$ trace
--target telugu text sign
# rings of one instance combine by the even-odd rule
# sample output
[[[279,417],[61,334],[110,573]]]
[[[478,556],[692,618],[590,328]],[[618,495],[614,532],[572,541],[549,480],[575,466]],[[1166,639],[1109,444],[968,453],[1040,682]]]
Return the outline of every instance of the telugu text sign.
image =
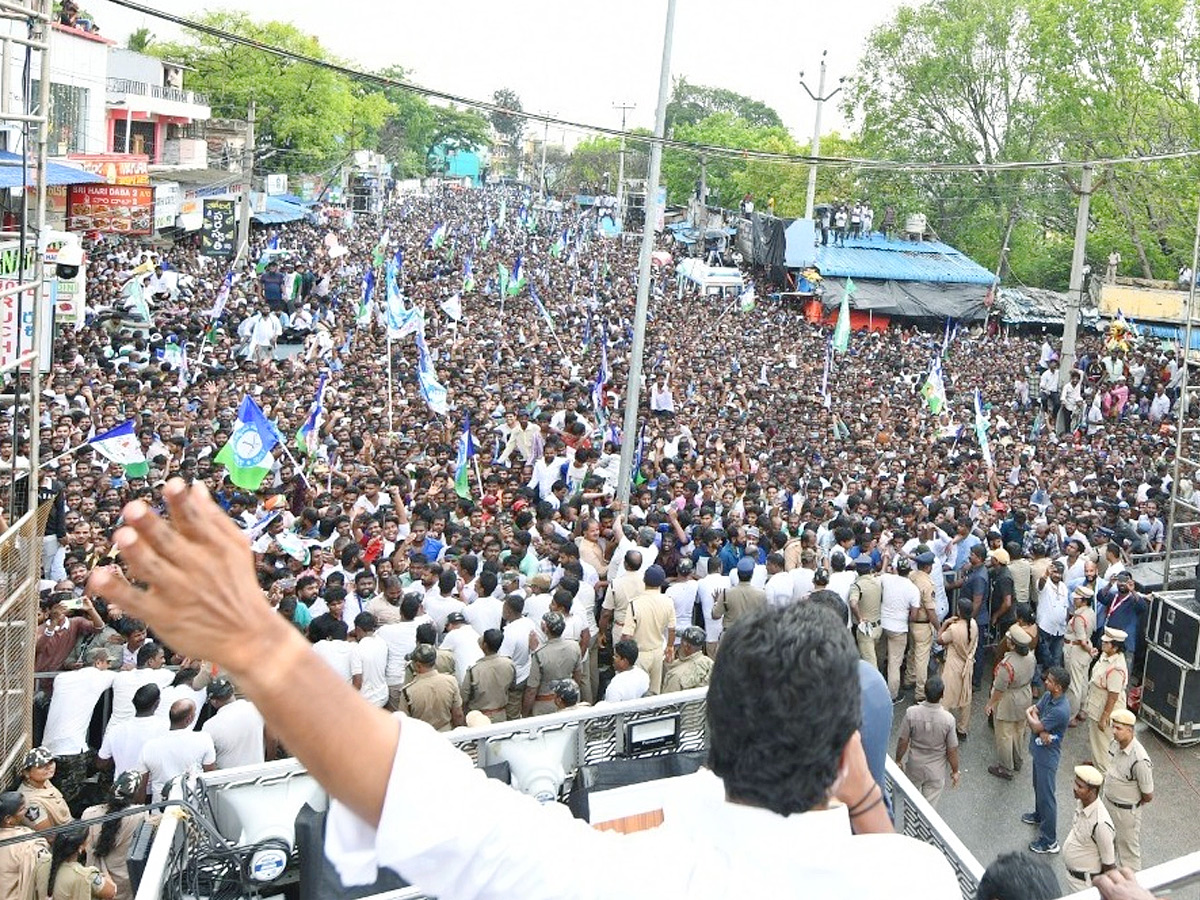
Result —
[[[70,186],[68,193],[67,228],[71,231],[92,231],[110,234],[144,235],[152,233],[154,217],[154,192],[152,188],[135,186],[90,184]]]
[[[235,201],[220,199],[205,199],[203,206],[203,223],[201,237],[201,251],[203,255],[213,257],[234,257],[236,246],[236,232]]]

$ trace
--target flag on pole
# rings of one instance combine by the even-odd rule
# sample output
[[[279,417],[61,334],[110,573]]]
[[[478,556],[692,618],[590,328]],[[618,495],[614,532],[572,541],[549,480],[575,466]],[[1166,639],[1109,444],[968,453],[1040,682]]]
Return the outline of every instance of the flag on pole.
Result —
[[[534,287],[531,283],[529,286],[529,293],[531,300],[550,329],[554,331],[554,322],[548,310],[543,303],[538,295]]]
[[[415,304],[409,308],[400,307],[397,311],[389,306],[386,311],[386,322],[389,339],[396,340],[402,339],[409,334],[424,335],[425,325],[424,310]]]
[[[356,319],[356,325],[363,326],[370,324],[371,304],[371,300],[375,283],[374,269],[368,268],[364,274],[363,283],[363,289],[359,307]]]
[[[139,478],[148,475],[149,466],[135,434],[133,421],[131,420],[102,434],[97,435],[88,441],[88,445],[105,458],[123,466],[126,478]]]
[[[824,364],[822,379],[821,391],[823,406],[827,409],[831,409],[831,395],[829,389],[829,380],[832,367],[833,353],[832,338],[826,341]]]
[[[218,319],[222,316],[230,296],[233,277],[232,271],[226,272],[226,274],[215,300],[213,307],[209,310],[208,315],[210,319],[214,320]]]
[[[931,413],[937,416],[945,407],[947,398],[940,357],[935,356],[931,365],[930,371],[920,391]]]
[[[647,480],[641,470],[644,452],[645,426],[644,421],[639,429],[638,440],[634,455],[633,466],[633,485],[637,486],[646,482]]]
[[[457,323],[462,320],[462,313],[461,300],[459,295],[455,294],[441,303],[440,308],[451,320]]]
[[[511,296],[517,296],[527,283],[524,274],[522,255],[518,253],[510,275],[507,281],[507,293]]]
[[[315,455],[318,447],[319,433],[324,416],[323,397],[327,380],[326,374],[322,373],[320,377],[309,415],[297,431],[295,438],[295,442],[298,452],[311,456]]]
[[[849,300],[855,289],[852,279],[847,278],[840,307],[838,319],[833,334],[832,344],[835,351],[842,354],[848,350],[850,334],[850,313]]]
[[[475,287],[475,282],[473,277],[472,260],[472,256],[468,252],[464,259],[462,290],[463,293],[470,293],[474,291]]]
[[[487,223],[487,226],[480,241],[480,245],[483,250],[486,251],[491,241],[495,237],[496,231],[496,225],[489,219]]]
[[[174,340],[170,340],[163,348],[161,358],[163,363],[171,365],[172,369],[179,370],[184,364],[184,352],[182,346]]]
[[[754,310],[756,303],[756,294],[753,284],[748,284],[739,295],[739,305],[742,313],[748,313]]]
[[[507,269],[501,262],[497,264],[499,288],[502,300],[504,296],[508,293],[509,277],[509,273]]]
[[[550,249],[551,255],[556,259],[560,257],[566,245],[566,232],[564,229]]]
[[[951,317],[946,318],[941,354],[942,358],[947,358],[950,344],[952,338],[951,329]]]
[[[447,230],[445,223],[439,223],[431,233],[426,244],[434,250],[438,250],[444,244]]]
[[[975,429],[985,463],[989,469],[995,468],[987,435],[989,424],[988,420],[985,416],[980,392],[977,387],[974,397],[975,419]]]
[[[437,375],[425,341],[422,332],[418,331],[416,340],[419,352],[418,367],[418,379],[421,393],[427,404],[434,413],[438,415],[449,414],[447,389],[437,379]]]
[[[383,268],[385,260],[386,250],[387,246],[390,241],[390,228],[387,228],[382,234],[373,252],[373,265],[377,268]]]
[[[463,429],[458,444],[454,488],[457,495],[464,499],[470,499],[469,478],[469,459],[478,453],[470,431],[470,422],[469,413],[464,414]]]
[[[215,461],[223,465],[228,471],[230,479],[236,486],[248,490],[257,490],[274,465],[272,451],[278,442],[277,429],[269,422],[253,399],[247,394],[241,403],[232,436],[215,457]]]

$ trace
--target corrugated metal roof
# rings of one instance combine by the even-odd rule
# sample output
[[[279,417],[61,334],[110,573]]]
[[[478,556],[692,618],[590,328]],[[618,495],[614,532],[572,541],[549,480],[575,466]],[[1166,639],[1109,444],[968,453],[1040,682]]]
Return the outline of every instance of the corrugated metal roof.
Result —
[[[287,202],[275,196],[269,196],[266,201],[266,212],[257,212],[252,215],[253,220],[261,224],[279,224],[301,220],[307,216],[307,209]]]
[[[864,239],[847,239],[844,246],[817,246],[816,264],[824,276],[881,280],[912,281],[990,285],[995,277],[992,273],[949,245],[936,241],[915,242],[886,239],[879,233]]]
[[[48,161],[46,172],[46,184],[52,186],[92,183],[104,183],[104,177],[90,173],[71,165]],[[6,151],[0,151],[0,188],[16,188],[22,186],[22,159],[20,155]],[[36,182],[35,160],[30,162],[26,170],[25,186],[30,186]]]

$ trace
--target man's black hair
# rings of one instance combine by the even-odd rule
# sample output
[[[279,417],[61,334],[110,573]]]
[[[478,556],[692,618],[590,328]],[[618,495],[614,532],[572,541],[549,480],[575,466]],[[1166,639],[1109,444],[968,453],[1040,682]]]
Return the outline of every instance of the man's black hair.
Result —
[[[810,603],[763,609],[741,619],[725,633],[709,687],[707,713],[710,734],[709,767],[723,780],[728,799],[769,810],[785,816],[823,806],[836,779],[845,745],[861,722],[861,694],[858,677],[858,654],[844,622],[828,609]],[[761,691],[763,684],[773,684],[772,691]]]
[[[925,689],[925,698],[928,702],[935,703],[940,702],[944,694],[944,683],[941,677],[937,675],[933,675],[927,679]]]
[[[979,882],[975,896],[977,900],[1051,900],[1062,895],[1055,873],[1045,861],[1021,852],[1012,852],[999,857],[988,866]]]

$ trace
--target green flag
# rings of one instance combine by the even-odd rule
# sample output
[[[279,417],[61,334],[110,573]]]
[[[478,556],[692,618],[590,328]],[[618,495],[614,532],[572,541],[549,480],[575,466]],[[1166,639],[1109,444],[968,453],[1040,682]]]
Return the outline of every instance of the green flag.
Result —
[[[832,341],[834,350],[840,353],[844,353],[848,350],[850,334],[850,311],[849,300],[855,289],[852,279],[847,278],[840,307],[838,319],[834,331]]]
[[[237,486],[246,490],[257,490],[274,465],[272,450],[278,441],[276,430],[268,421],[252,398],[247,395],[242,402],[232,436],[215,457],[215,461],[227,469],[230,480]]]

